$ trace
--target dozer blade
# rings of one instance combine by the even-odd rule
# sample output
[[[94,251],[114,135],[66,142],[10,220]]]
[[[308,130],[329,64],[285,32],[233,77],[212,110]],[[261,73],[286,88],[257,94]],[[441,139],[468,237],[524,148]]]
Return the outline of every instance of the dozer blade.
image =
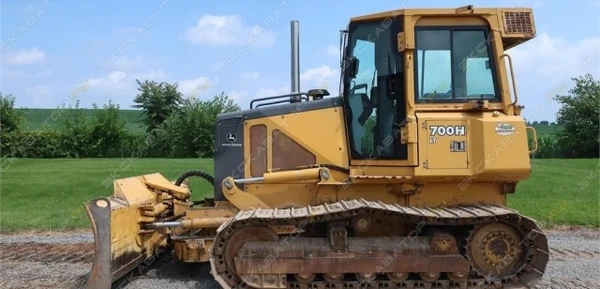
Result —
[[[167,244],[167,228],[162,228],[151,230],[144,230],[140,223],[149,220],[147,216],[142,215],[142,208],[153,204],[156,200],[156,194],[146,186],[145,182],[150,178],[164,178],[160,175],[156,174],[117,180],[115,182],[115,196],[98,198],[90,201],[85,204],[86,211],[91,224],[95,240],[95,252],[93,266],[88,279],[87,288],[102,289],[108,289],[119,279],[138,267],[144,266],[153,261]]]

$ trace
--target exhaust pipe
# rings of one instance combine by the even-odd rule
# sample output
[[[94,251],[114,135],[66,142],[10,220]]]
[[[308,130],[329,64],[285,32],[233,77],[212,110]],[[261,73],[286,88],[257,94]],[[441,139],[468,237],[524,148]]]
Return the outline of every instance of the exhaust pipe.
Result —
[[[291,94],[298,94],[291,97],[293,102],[301,102],[300,89],[300,81],[299,58],[299,21],[295,20],[290,22],[291,50]]]

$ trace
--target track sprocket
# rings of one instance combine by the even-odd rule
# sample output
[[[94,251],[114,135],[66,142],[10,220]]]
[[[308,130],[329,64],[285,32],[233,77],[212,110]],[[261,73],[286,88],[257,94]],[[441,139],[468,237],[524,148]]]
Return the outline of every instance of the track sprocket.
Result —
[[[500,222],[481,224],[475,227],[468,238],[466,246],[467,257],[471,263],[475,272],[489,281],[497,281],[514,274],[517,270],[516,266],[523,263],[526,254],[525,237],[517,228],[508,224]]]

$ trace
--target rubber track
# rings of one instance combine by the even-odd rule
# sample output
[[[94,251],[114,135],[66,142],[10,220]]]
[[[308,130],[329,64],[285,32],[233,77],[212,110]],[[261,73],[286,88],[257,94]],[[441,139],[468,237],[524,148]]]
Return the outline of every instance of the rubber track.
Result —
[[[263,226],[294,225],[301,227],[310,224],[348,219],[360,214],[377,215],[399,222],[432,225],[474,225],[499,221],[515,225],[525,237],[523,241],[528,249],[526,263],[518,269],[517,274],[500,280],[489,281],[483,276],[477,279],[470,279],[461,284],[453,283],[447,280],[441,280],[431,283],[418,280],[408,280],[400,284],[387,281],[376,281],[365,283],[354,281],[333,284],[322,281],[316,281],[310,284],[302,284],[292,280],[287,280],[287,288],[299,289],[376,288],[492,288],[532,288],[543,275],[549,258],[548,244],[546,235],[539,229],[534,220],[524,216],[509,208],[492,205],[464,206],[437,208],[420,208],[360,199],[300,208],[278,209],[256,209],[240,212],[229,222],[222,225],[217,231],[214,244],[211,248],[211,271],[216,281],[220,283],[223,288],[230,289],[247,288],[248,286],[243,283],[227,269],[224,257],[226,241],[235,231],[247,226]],[[234,285],[230,285],[224,280],[231,280]]]

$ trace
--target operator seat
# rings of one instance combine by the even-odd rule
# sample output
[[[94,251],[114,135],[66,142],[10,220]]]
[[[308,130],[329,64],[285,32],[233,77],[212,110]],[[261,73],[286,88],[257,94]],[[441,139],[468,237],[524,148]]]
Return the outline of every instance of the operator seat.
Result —
[[[352,135],[355,148],[359,153],[362,152],[362,139],[366,132],[364,125],[370,116],[373,110],[373,107],[369,98],[366,93],[355,93],[349,95],[348,99],[349,105],[351,109],[352,129]]]

